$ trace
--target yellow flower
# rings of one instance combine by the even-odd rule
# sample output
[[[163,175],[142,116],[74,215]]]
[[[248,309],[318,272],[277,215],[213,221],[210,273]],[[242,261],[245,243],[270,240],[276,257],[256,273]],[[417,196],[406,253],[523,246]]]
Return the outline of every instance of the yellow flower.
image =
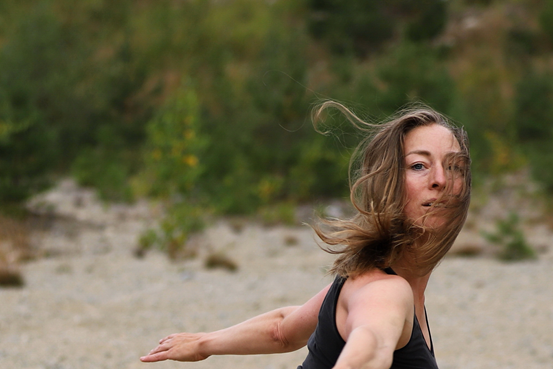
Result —
[[[184,130],[184,135],[185,139],[189,140],[194,138],[195,136],[195,132],[192,130],[186,130],[185,132]]]
[[[272,183],[268,180],[262,180],[258,186],[259,196],[264,200],[269,200],[274,192],[275,188]]]
[[[184,163],[191,167],[193,167],[197,166],[198,162],[198,158],[196,156],[192,155],[187,155],[182,158]]]

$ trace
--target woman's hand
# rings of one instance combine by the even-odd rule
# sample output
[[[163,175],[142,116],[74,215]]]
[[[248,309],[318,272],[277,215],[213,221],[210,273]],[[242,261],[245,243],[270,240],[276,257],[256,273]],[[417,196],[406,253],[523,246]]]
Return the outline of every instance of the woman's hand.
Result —
[[[140,358],[144,362],[153,362],[165,360],[188,361],[198,361],[203,360],[212,355],[239,355],[280,353],[294,351],[304,346],[315,329],[319,310],[330,285],[329,285],[303,305],[285,307],[263,314],[231,327],[208,333],[182,333],[170,335],[160,341],[158,347],[154,348],[149,354]]]
[[[204,336],[204,333],[198,333],[194,334],[188,333],[179,333],[177,334],[172,334],[160,340],[159,345],[155,348],[147,355],[140,358],[141,361],[146,362],[154,362],[166,360],[187,361],[198,361],[206,359],[209,356],[201,354],[199,348],[200,339]]]

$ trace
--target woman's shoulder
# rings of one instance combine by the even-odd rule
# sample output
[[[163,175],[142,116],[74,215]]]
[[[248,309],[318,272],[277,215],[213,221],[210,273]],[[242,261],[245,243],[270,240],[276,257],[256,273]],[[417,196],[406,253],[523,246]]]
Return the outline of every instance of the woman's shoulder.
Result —
[[[360,298],[389,299],[394,299],[400,302],[412,304],[413,298],[413,292],[409,283],[403,277],[393,274],[389,274],[382,270],[376,268],[353,277],[348,278],[343,288],[343,294],[353,299]]]
[[[351,283],[356,285],[361,286],[376,284],[390,284],[409,285],[406,279],[394,273],[383,270],[377,268],[373,268],[373,269],[366,271],[354,276],[349,277],[348,280]]]
[[[408,282],[400,276],[393,274],[388,274],[381,270],[372,270],[348,279],[344,285],[337,306],[336,322],[341,335],[347,339],[352,327],[364,324],[381,327],[383,322],[394,322],[404,330],[412,323],[412,315],[414,303],[413,292]]]

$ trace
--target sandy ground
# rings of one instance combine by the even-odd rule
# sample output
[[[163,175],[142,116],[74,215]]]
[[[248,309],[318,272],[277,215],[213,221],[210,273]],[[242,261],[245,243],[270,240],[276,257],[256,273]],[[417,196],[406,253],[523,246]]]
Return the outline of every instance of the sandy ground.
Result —
[[[285,305],[301,304],[332,280],[324,274],[333,257],[319,250],[309,228],[264,227],[248,223],[240,231],[223,220],[210,227],[198,241],[201,247],[197,259],[173,262],[159,252],[151,251],[142,260],[133,256],[137,235],[152,223],[152,208],[142,203],[131,206],[103,206],[94,200],[93,194],[76,188],[69,182],[63,182],[60,187],[37,200],[35,205],[56,204],[55,212],[62,216],[49,230],[35,235],[34,243],[45,256],[22,266],[26,284],[22,289],[0,289],[0,368],[58,369],[79,368],[234,368],[291,369],[301,363],[306,353],[305,349],[285,355],[214,357],[199,363],[141,363],[138,358],[155,346],[157,340],[172,332],[213,330],[225,327],[262,312]],[[427,306],[437,358],[441,369],[502,368],[549,369],[553,366],[553,259],[550,234],[543,230],[532,234],[542,250],[539,260],[506,264],[486,255],[475,258],[448,257],[436,270],[427,291]],[[238,264],[239,268],[235,273],[220,269],[208,270],[203,265],[208,250],[223,252]],[[481,242],[475,234],[464,233],[459,242],[472,245]]]

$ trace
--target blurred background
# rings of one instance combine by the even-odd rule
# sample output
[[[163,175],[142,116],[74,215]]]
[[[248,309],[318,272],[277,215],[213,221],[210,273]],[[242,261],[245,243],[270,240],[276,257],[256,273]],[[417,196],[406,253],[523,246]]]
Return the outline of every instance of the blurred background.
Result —
[[[548,210],[553,186],[553,103],[553,3],[543,0],[392,0],[388,1],[288,0],[180,0],[133,1],[3,0],[0,4],[0,205],[5,223],[13,227],[29,216],[24,204],[31,197],[69,176],[81,186],[92,187],[106,203],[154,199],[162,203],[166,212],[161,229],[144,231],[139,242],[144,247],[179,248],[191,233],[204,227],[206,216],[259,214],[268,221],[293,223],[296,206],[321,199],[344,198],[348,195],[347,170],[349,155],[361,136],[337,117],[330,123],[328,137],[314,132],[309,115],[314,103],[329,98],[345,103],[366,120],[377,122],[411,101],[425,102],[467,129],[472,145],[475,194],[491,181],[494,192],[503,186],[500,179],[511,174],[522,178],[522,188],[531,183]],[[509,220],[520,221],[516,213]],[[476,208],[482,198],[475,196]]]
[[[348,159],[362,136],[337,114],[329,113],[321,135],[314,130],[310,115],[314,105],[326,99],[337,99],[369,122],[379,122],[410,102],[423,102],[445,114],[469,132],[473,162],[473,199],[467,223],[452,251],[457,255],[484,257],[449,261],[430,290],[443,368],[467,368],[550,368],[553,351],[550,323],[553,316],[550,279],[553,226],[553,1],[535,0],[0,0],[0,286],[25,288],[0,289],[0,366],[39,368],[140,367],[137,358],[159,338],[175,329],[216,329],[285,303],[298,304],[321,287],[327,255],[317,249],[309,232],[293,228],[313,216],[313,209],[326,216],[348,215]],[[270,358],[264,368],[296,367],[302,354],[279,366]],[[193,256],[199,256],[190,264],[170,264]],[[261,367],[256,359],[245,359],[253,367]],[[496,260],[526,260],[519,263],[500,263]],[[211,275],[206,268],[224,268]],[[228,367],[245,367],[229,361]]]

